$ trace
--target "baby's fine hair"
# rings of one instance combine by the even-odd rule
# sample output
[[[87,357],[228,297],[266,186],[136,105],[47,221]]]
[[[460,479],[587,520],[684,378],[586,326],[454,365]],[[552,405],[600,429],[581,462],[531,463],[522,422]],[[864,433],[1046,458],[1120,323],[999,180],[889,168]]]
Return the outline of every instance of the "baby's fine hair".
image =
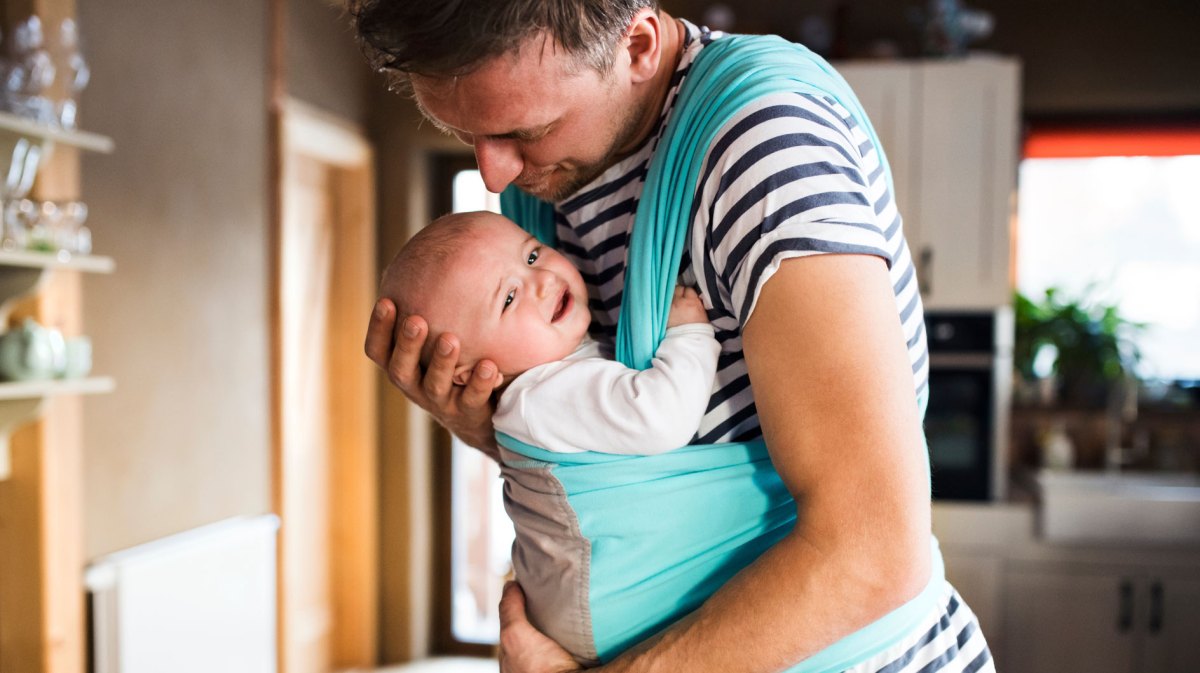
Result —
[[[476,213],[457,213],[445,215],[435,220],[415,234],[395,255],[382,274],[379,292],[380,296],[390,299],[395,304],[399,321],[413,314],[425,316],[430,313],[426,302],[431,288],[439,282],[437,275],[444,272],[451,257],[460,251],[464,238],[471,236]],[[423,365],[428,363],[429,353],[433,340],[428,338],[420,358]],[[434,331],[431,325],[430,335]]]

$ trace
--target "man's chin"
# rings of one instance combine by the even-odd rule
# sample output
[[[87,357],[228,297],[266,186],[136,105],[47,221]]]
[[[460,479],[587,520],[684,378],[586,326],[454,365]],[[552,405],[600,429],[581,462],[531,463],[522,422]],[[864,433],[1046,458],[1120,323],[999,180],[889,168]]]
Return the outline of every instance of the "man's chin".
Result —
[[[519,189],[546,202],[556,203],[564,200],[573,195],[595,179],[596,175],[575,171],[568,173],[557,171],[534,183],[526,185],[517,184]]]

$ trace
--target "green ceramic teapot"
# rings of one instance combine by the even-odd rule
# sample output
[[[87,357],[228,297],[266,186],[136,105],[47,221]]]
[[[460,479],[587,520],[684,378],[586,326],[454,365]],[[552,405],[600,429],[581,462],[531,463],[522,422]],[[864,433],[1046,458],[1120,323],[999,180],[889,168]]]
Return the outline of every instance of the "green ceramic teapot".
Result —
[[[0,379],[11,381],[45,380],[55,378],[65,367],[65,344],[61,332],[43,326],[28,317],[22,324],[0,335]]]

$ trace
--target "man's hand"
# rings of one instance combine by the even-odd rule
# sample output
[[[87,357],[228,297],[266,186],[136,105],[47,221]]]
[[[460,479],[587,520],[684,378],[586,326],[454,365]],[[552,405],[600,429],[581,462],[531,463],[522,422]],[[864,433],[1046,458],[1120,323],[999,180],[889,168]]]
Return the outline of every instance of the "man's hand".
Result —
[[[551,639],[536,629],[527,619],[524,594],[516,582],[508,582],[504,587],[499,610],[501,628],[499,661],[501,673],[572,673],[583,670],[568,652]]]
[[[367,355],[376,365],[385,370],[391,383],[460,439],[495,459],[499,457],[491,419],[492,413],[491,392],[503,382],[496,365],[488,359],[478,363],[465,387],[453,385],[452,378],[459,352],[458,339],[450,334],[441,334],[437,338],[432,359],[423,377],[420,368],[420,353],[428,334],[428,326],[422,318],[414,315],[406,317],[397,324],[395,305],[389,299],[379,299],[370,319],[364,349]]]
[[[680,285],[676,286],[669,313],[667,328],[685,324],[708,323],[708,318],[702,302],[694,289]]]

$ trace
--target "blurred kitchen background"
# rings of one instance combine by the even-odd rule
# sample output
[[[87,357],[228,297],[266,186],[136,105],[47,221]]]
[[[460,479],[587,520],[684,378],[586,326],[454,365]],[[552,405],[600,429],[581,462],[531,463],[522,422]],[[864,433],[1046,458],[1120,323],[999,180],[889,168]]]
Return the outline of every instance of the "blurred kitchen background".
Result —
[[[0,147],[6,160],[0,262],[0,519],[0,673],[160,672],[495,671],[496,604],[511,539],[494,467],[448,437],[386,384],[360,352],[378,270],[408,236],[437,213],[493,206],[464,147],[440,135],[363,63],[340,3],[321,0],[0,0]],[[857,90],[889,154],[927,309],[932,395],[926,423],[934,477],[934,522],[952,580],[980,616],[1001,672],[1190,673],[1200,670],[1200,215],[1193,195],[1200,182],[1200,4],[1180,1],[888,0],[662,1],[672,14],[728,31],[780,33],[830,57]]]

